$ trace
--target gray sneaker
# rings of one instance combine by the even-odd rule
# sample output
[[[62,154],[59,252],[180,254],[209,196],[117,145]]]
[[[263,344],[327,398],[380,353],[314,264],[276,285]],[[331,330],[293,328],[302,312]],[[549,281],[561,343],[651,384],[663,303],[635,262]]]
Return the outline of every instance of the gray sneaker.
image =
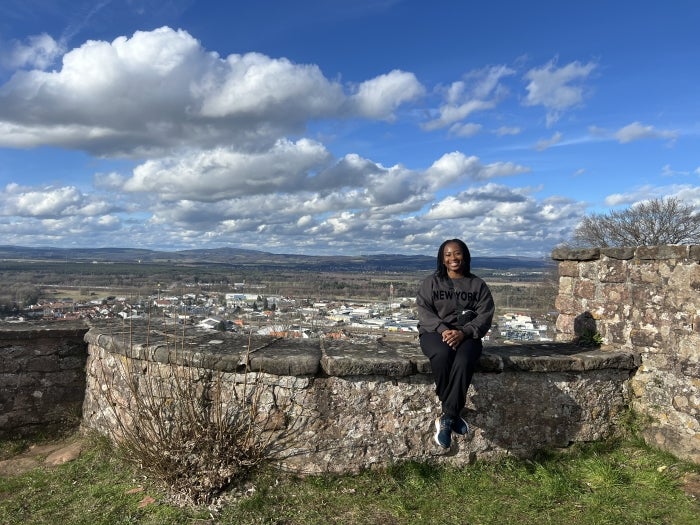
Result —
[[[449,449],[451,445],[451,437],[453,420],[447,416],[443,416],[435,419],[435,427],[436,431],[434,435],[434,439],[437,445],[445,449]]]

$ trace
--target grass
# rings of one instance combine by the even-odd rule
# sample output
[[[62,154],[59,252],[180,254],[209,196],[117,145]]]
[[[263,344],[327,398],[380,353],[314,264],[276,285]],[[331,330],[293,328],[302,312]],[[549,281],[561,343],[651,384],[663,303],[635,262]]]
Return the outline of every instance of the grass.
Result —
[[[593,525],[616,524],[700,524],[700,502],[684,493],[681,480],[688,473],[700,474],[700,468],[651,448],[634,439],[575,446],[564,452],[548,452],[530,460],[506,459],[496,463],[479,463],[459,469],[422,463],[405,463],[383,470],[343,476],[314,476],[301,479],[262,468],[247,485],[236,489],[214,509],[202,507],[184,508],[169,504],[165,492],[144,479],[142,475],[118,456],[104,440],[94,439],[77,460],[53,469],[38,468],[17,477],[0,478],[0,524],[17,524],[215,524],[483,524]],[[18,453],[21,447],[7,441],[0,446],[0,459]]]

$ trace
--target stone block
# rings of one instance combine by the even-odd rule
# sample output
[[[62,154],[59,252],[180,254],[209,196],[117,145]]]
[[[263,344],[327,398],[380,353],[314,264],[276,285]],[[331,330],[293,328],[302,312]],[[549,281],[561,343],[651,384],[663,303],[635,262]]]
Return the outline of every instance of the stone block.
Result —
[[[586,299],[590,300],[595,299],[596,295],[596,285],[594,281],[589,279],[582,279],[576,283],[574,292],[575,296],[579,299]]]
[[[323,342],[323,355],[321,359],[321,365],[325,373],[331,376],[356,376],[375,375],[391,377],[404,377],[413,373],[413,367],[411,361],[400,355],[393,349],[381,346],[375,343],[361,344],[348,344],[341,341],[328,340]]]
[[[601,254],[611,259],[624,260],[629,260],[633,258],[635,253],[635,248],[631,247],[611,247],[607,248],[601,248]]]
[[[600,262],[598,269],[598,278],[601,283],[624,283],[627,279],[626,265],[623,261],[606,259]]]
[[[661,245],[659,246],[641,246],[636,248],[635,255],[636,258],[642,260],[653,260],[676,259],[686,259],[688,255],[688,245]]]
[[[574,277],[564,276],[559,277],[559,287],[558,289],[559,295],[563,295],[568,296],[573,295],[574,291],[574,287],[575,279]]]
[[[302,344],[287,344],[290,340],[278,340],[268,346],[262,348],[249,356],[249,370],[260,371],[283,376],[294,376],[315,375],[319,372],[322,352],[320,345],[317,341],[307,341]],[[298,340],[291,340],[292,343]]]
[[[557,248],[551,253],[551,258],[556,261],[565,261],[569,260],[574,261],[584,261],[595,260],[600,257],[600,248]]]
[[[654,328],[650,327],[645,329],[639,328],[632,329],[630,332],[630,341],[636,348],[650,348],[658,345],[661,341],[658,330]]]
[[[555,299],[555,307],[560,313],[569,314],[574,313],[580,309],[579,305],[579,301],[573,297],[568,295],[557,295]]]
[[[558,332],[569,335],[574,336],[574,320],[576,316],[572,314],[568,314],[560,313],[557,318],[556,323],[556,327]]]
[[[579,277],[579,268],[578,264],[574,261],[564,261],[559,264],[558,272],[560,277],[570,277],[575,278]]]
[[[692,245],[688,247],[688,259],[691,261],[695,261],[696,263],[700,263],[700,245]]]

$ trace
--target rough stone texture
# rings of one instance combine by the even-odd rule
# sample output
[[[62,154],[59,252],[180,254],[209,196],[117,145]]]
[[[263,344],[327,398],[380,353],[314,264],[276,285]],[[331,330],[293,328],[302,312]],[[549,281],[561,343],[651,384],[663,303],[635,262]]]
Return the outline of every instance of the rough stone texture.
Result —
[[[300,473],[353,472],[405,460],[432,460],[458,465],[508,455],[529,456],[542,447],[564,447],[573,442],[597,440],[614,434],[619,415],[627,408],[627,383],[639,360],[632,351],[604,352],[558,343],[485,347],[480,370],[475,376],[465,414],[473,429],[467,437],[457,438],[451,450],[444,454],[432,441],[434,419],[439,412],[429,363],[414,339],[384,338],[365,344],[331,340],[279,340],[197,331],[180,335],[180,340],[165,341],[167,330],[131,325],[128,336],[115,326],[94,326],[86,336],[89,346],[83,425],[118,439],[121,423],[132,424],[129,414],[138,401],[136,396],[150,396],[166,407],[172,406],[184,382],[223,406],[251,396],[243,391],[253,385],[260,389],[261,424],[269,433],[274,457],[281,467]],[[281,367],[273,357],[278,344],[285,365]],[[206,357],[215,347],[216,359]]]
[[[603,336],[605,347],[639,352],[642,364],[630,382],[633,408],[651,418],[652,422],[644,434],[649,443],[670,451],[680,457],[700,463],[700,267],[700,246],[645,246],[636,248],[602,248],[598,257],[592,257],[594,252],[577,250],[556,250],[556,259],[560,261],[560,285],[556,305],[560,312],[557,321],[557,341],[572,341],[581,333],[577,320],[587,318],[594,319],[595,329]]]
[[[79,422],[86,384],[84,370],[87,357],[87,346],[83,338],[88,329],[83,323],[60,322],[35,324],[31,323],[0,323],[0,437],[7,438],[20,437],[72,425],[77,426]]]

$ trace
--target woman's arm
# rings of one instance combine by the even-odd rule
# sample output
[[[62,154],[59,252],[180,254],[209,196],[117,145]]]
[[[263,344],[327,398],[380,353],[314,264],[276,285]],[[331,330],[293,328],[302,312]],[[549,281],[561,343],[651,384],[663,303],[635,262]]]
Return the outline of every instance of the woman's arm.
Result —
[[[468,337],[479,338],[483,337],[490,329],[495,311],[495,305],[490,290],[484,281],[480,281],[478,296],[478,301],[475,310],[476,316],[463,327],[463,330]]]
[[[422,283],[417,295],[416,301],[419,321],[419,325],[424,331],[441,333],[449,327],[442,323],[442,319],[437,314],[432,296],[433,279],[426,279]]]

